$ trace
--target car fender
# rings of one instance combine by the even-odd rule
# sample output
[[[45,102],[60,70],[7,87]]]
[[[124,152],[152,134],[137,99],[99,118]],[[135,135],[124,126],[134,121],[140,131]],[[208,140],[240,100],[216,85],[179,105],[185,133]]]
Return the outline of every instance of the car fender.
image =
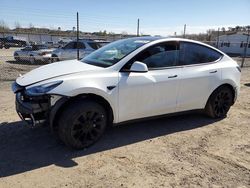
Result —
[[[110,90],[106,87],[102,86],[102,87],[96,85],[90,86],[88,86],[88,87],[83,85],[80,87],[71,88],[66,91],[62,90],[63,89],[57,88],[60,90],[53,90],[51,91],[51,95],[55,94],[56,95],[60,95],[67,98],[74,98],[81,95],[95,95],[102,98],[108,102],[113,112],[114,119],[114,123],[118,121],[118,115],[117,111],[118,107],[118,86],[113,88]],[[67,86],[63,86],[62,88],[67,88]]]

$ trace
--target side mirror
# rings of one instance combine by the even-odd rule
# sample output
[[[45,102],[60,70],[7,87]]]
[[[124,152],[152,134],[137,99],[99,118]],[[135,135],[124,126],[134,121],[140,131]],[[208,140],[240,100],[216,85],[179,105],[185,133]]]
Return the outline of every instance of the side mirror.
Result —
[[[132,65],[130,69],[130,72],[143,72],[141,73],[145,72],[148,72],[148,68],[146,64],[138,61],[135,61]]]

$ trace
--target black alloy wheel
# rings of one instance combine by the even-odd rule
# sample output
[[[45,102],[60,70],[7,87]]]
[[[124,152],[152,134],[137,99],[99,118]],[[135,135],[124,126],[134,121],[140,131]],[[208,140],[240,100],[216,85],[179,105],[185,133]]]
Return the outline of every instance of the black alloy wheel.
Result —
[[[82,149],[87,147],[93,144],[101,137],[105,130],[107,123],[107,115],[105,109],[99,104],[93,101],[82,100],[84,101],[80,101],[74,102],[67,107],[62,113],[59,122],[59,126],[58,133],[61,140],[67,145],[73,148],[78,149]]]
[[[227,86],[222,86],[218,88],[212,93],[212,94],[209,99],[205,109],[206,113],[211,117],[216,118],[221,118],[226,117],[227,114],[229,110],[233,103],[233,93],[231,89]]]

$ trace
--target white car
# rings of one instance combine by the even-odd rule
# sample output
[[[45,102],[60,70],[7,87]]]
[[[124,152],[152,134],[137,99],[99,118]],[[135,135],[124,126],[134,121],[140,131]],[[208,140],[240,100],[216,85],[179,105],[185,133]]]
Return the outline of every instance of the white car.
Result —
[[[51,54],[54,49],[48,47],[44,45],[34,45],[30,46],[27,46],[24,48],[20,50],[16,50],[14,53],[14,57],[16,61],[28,61],[33,64],[37,62],[38,61],[44,62],[48,62],[50,60],[51,56]]]
[[[234,103],[239,93],[241,71],[237,63],[224,53],[208,45],[187,39],[171,38],[141,37],[121,40],[109,44],[97,50],[80,61],[74,60],[58,62],[40,67],[18,78],[12,87],[16,97],[16,109],[21,118],[30,122],[34,125],[47,119],[53,131],[57,133],[62,141],[68,146],[79,149],[89,146],[97,141],[104,132],[105,128],[109,125],[140,119],[193,110],[204,110],[211,118],[223,118]]]
[[[78,44],[76,40],[68,43],[63,47],[57,49],[53,51],[51,57],[52,55],[51,62],[52,62],[75,59],[77,58],[77,51],[79,47],[79,57],[82,58],[86,56],[94,51],[99,48],[100,48],[100,45],[96,42],[94,40],[86,39],[79,39]]]

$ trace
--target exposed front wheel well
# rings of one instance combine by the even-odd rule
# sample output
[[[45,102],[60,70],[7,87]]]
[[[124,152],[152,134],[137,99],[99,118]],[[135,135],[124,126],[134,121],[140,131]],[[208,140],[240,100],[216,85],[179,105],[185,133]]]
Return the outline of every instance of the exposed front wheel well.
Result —
[[[58,121],[57,121],[64,110],[65,109],[71,104],[76,101],[87,100],[93,101],[103,106],[105,109],[108,115],[108,126],[111,126],[113,122],[114,116],[114,114],[109,102],[102,97],[98,95],[92,94],[82,94],[77,96],[69,98],[64,97],[60,99],[56,103],[52,109],[50,115],[50,126],[53,132],[57,132],[58,125]]]

